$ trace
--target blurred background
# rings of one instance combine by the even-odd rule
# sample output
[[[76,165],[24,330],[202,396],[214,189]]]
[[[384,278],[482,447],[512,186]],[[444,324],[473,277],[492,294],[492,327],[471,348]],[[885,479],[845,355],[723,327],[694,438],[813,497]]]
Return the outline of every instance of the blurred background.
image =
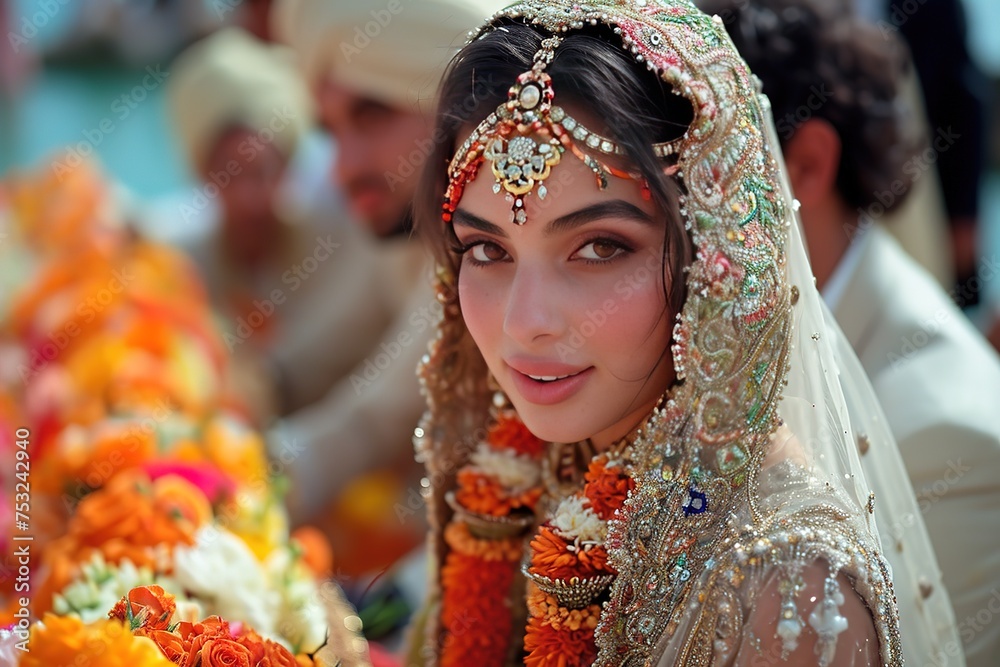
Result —
[[[269,0],[0,0],[0,18],[5,43],[0,62],[0,173],[43,166],[62,148],[78,146],[98,159],[103,169],[139,207],[138,224],[156,238],[172,239],[194,233],[197,222],[179,213],[198,183],[182,153],[166,107],[166,85],[173,59],[187,45],[225,25],[239,24],[267,40]],[[971,58],[988,80],[988,90],[979,90],[987,109],[986,158],[979,198],[979,256],[987,258],[1000,253],[1000,117],[991,112],[1000,84],[1000,41],[995,38],[995,26],[1000,25],[1000,4],[991,0],[963,0],[967,30],[966,43]],[[334,153],[332,142],[324,132],[314,129],[300,147],[295,160],[310,167],[304,170],[301,187],[330,188],[326,196],[336,197],[329,172]],[[1000,281],[988,281],[979,305],[961,304],[982,330],[989,330],[1000,301]],[[885,31],[900,34],[889,11],[882,11]],[[148,72],[161,72],[161,79],[137,92]],[[900,8],[904,20],[909,10],[923,2],[883,3]],[[879,3],[860,0],[862,12]],[[112,121],[101,130],[101,121]]]

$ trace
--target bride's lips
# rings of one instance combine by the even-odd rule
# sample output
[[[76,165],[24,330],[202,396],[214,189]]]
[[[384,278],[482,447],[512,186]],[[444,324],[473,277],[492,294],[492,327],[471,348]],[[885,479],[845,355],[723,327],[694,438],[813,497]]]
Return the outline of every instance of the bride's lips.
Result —
[[[566,400],[580,391],[591,375],[594,367],[573,367],[560,363],[540,361],[512,361],[507,363],[515,388],[530,403],[541,405],[552,405]],[[559,378],[546,381],[532,378]]]

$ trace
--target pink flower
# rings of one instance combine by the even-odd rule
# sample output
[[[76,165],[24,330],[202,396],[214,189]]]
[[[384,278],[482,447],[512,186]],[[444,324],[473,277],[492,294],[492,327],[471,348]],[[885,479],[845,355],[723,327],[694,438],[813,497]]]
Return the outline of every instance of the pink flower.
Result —
[[[218,502],[224,498],[230,496],[235,490],[236,484],[230,477],[211,464],[205,463],[193,463],[162,461],[151,461],[141,466],[153,481],[167,475],[176,475],[195,486],[213,503]]]

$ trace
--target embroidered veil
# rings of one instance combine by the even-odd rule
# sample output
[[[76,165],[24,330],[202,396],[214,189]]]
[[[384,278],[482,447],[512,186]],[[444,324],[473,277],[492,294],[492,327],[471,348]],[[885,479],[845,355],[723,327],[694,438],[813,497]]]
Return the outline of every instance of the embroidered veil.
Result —
[[[629,442],[633,491],[609,525],[605,547],[617,574],[607,590],[595,632],[599,665],[677,665],[779,664],[809,634],[817,664],[901,664],[904,657],[922,660],[945,653],[947,642],[956,640],[954,621],[909,483],[871,388],[814,285],[767,102],[720,23],[685,0],[594,1],[530,0],[501,11],[476,34],[481,36],[510,21],[528,24],[550,36],[534,70],[512,83],[510,103],[489,116],[457,150],[444,203],[445,222],[461,196],[462,178],[490,178],[478,165],[491,160],[499,189],[519,193],[512,181],[558,170],[556,156],[534,142],[514,171],[513,135],[532,136],[526,128],[544,126],[600,175],[599,155],[618,151],[613,141],[590,132],[553,103],[543,70],[558,51],[559,37],[600,24],[613,28],[624,48],[691,103],[695,117],[680,140],[655,146],[658,157],[677,156],[670,173],[683,185],[680,211],[697,253],[686,274],[687,296],[674,331],[673,360],[678,379]],[[416,637],[421,664],[436,664],[444,636],[440,616],[440,567],[451,549],[444,532],[456,514],[449,495],[488,423],[492,396],[484,363],[465,329],[455,290],[457,266],[440,266],[435,286],[444,310],[437,337],[420,370],[430,408],[414,437],[418,457],[426,464],[433,572],[430,603]],[[845,652],[845,642],[866,614],[874,620],[874,636],[858,636]],[[879,478],[866,481],[859,457],[866,456]],[[522,206],[512,196],[515,222]],[[525,604],[512,595],[511,608]]]

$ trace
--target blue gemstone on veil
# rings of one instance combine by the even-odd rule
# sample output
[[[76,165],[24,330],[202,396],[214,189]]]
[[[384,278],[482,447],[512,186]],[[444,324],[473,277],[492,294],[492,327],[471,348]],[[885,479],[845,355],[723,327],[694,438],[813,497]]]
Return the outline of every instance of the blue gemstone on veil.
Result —
[[[688,502],[683,508],[684,513],[687,515],[693,515],[702,513],[707,510],[707,497],[705,493],[698,491],[693,487],[689,489],[689,498]]]

